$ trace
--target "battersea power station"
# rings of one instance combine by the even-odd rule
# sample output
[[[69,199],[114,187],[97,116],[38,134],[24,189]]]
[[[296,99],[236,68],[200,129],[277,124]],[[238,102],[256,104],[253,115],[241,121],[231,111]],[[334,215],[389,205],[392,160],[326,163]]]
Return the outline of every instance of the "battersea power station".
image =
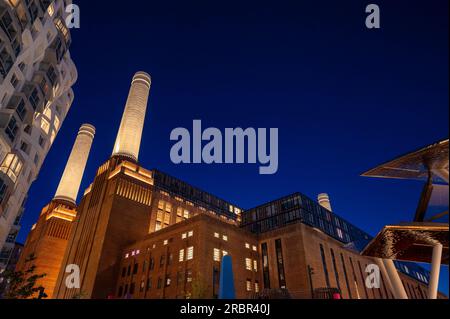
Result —
[[[139,72],[134,75],[112,155],[97,171],[92,183],[85,191],[80,203],[76,201],[86,164],[96,132],[94,126],[87,124],[81,126],[54,197],[43,209],[28,237],[17,267],[18,270],[25,270],[33,264],[37,273],[47,275],[39,280],[49,298],[60,299],[139,299],[218,298],[220,289],[221,264],[224,256],[231,257],[236,299],[299,298],[386,299],[398,298],[423,299],[427,298],[430,273],[416,264],[362,256],[361,251],[372,240],[371,236],[332,212],[329,195],[319,194],[317,201],[296,193],[251,209],[244,209],[157,170],[144,169],[138,159],[140,144],[151,85],[151,78],[146,72]],[[79,270],[79,284],[72,282],[74,264]],[[371,274],[379,275],[373,280],[369,278]],[[369,269],[379,269],[374,274]]]

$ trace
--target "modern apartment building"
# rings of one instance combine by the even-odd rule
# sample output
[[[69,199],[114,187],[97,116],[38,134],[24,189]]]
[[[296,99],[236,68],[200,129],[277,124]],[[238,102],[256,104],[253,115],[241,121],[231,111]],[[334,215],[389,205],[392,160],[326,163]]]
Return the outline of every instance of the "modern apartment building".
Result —
[[[74,95],[71,88],[77,78],[77,71],[68,51],[71,41],[70,33],[65,23],[66,13],[65,8],[71,1],[55,0],[0,0],[0,7],[0,268],[5,266],[13,251],[15,239],[20,228],[20,221],[30,185],[36,178],[47,154],[57,135],[74,99]]]

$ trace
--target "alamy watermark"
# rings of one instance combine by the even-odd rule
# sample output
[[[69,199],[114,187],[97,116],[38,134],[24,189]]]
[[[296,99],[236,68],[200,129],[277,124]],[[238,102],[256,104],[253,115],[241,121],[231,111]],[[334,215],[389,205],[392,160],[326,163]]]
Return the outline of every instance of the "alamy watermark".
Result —
[[[257,128],[259,129],[249,128],[245,129],[239,128],[226,128],[224,135],[219,129],[212,127],[202,130],[202,124],[201,120],[194,120],[192,134],[185,128],[175,128],[170,135],[170,140],[176,142],[171,149],[170,154],[171,161],[175,164],[242,164],[246,163],[246,158],[248,164],[260,164],[259,173],[263,175],[270,175],[275,174],[278,170],[278,128]],[[269,140],[269,147],[266,145]]]
[[[365,272],[369,274],[368,275],[365,280],[365,284],[368,289],[380,289],[381,285],[381,280],[380,269],[378,265],[374,264],[370,264],[366,266]]]
[[[67,14],[65,21],[67,28],[71,29],[76,28],[74,29],[79,29],[81,20],[80,9],[78,5],[74,4],[68,4],[70,5],[66,6],[65,11]]]

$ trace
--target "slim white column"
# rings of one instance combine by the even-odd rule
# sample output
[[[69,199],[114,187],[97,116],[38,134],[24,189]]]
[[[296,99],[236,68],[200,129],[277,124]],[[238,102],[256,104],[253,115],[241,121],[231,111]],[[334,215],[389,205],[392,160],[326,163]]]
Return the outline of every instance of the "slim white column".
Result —
[[[443,245],[441,244],[437,244],[433,247],[432,262],[431,267],[430,280],[428,290],[428,298],[431,299],[437,299],[438,288],[439,282],[440,271],[442,255]]]
[[[385,279],[386,282],[385,283],[387,286],[389,291],[393,293],[394,293],[394,289],[392,283],[388,274],[385,266],[382,259],[378,258],[376,260],[382,274]]]
[[[63,174],[54,198],[67,201],[75,204],[88,158],[95,134],[95,127],[89,124],[83,124],[80,129],[74,144]]]
[[[151,79],[150,75],[144,72],[138,72],[134,75],[125,108],[118,133],[113,151],[113,155],[119,155],[131,158],[137,162],[139,153],[143,129],[147,106],[151,83]]]
[[[387,273],[390,281],[393,288],[393,292],[396,299],[408,299],[408,298],[407,294],[394,263],[391,259],[384,259],[383,262],[386,268]]]

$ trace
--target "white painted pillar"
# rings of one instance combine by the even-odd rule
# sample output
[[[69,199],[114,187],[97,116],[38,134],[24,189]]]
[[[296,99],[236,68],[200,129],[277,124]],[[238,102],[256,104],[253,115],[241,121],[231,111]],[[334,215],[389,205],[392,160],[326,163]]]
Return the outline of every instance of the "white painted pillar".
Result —
[[[384,259],[383,262],[386,268],[387,274],[393,288],[394,297],[397,299],[408,299],[408,297],[405,289],[393,261],[390,259]]]
[[[377,258],[376,260],[384,279],[385,279],[385,283],[387,286],[389,292],[394,293],[394,289],[392,283],[388,274],[385,266],[383,262],[383,259]],[[389,296],[386,297],[389,298]]]
[[[441,244],[436,244],[433,248],[432,260],[431,269],[430,280],[428,290],[428,298],[431,299],[437,299],[438,288],[439,282],[440,271],[442,255],[443,245]]]

